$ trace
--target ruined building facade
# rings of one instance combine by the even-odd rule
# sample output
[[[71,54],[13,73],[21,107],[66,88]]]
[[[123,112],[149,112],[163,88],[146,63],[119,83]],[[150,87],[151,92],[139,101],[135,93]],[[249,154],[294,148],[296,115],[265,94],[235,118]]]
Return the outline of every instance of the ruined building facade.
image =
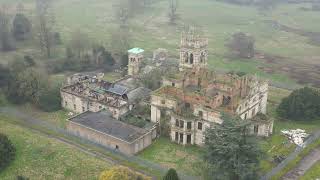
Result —
[[[183,34],[181,44],[179,72],[173,74],[169,74],[163,78],[163,86],[151,94],[151,121],[158,123],[167,121],[170,125],[170,132],[171,140],[180,144],[191,144],[204,145],[204,135],[205,129],[222,123],[221,117],[222,113],[227,113],[239,116],[243,119],[252,120],[251,132],[259,136],[269,136],[272,132],[273,126],[273,122],[269,120],[260,121],[255,118],[258,114],[266,114],[268,94],[268,83],[254,76],[233,73],[223,74],[216,73],[207,69],[207,39],[196,37],[192,34],[190,35]]]
[[[197,35],[193,32],[183,32],[181,37],[180,54],[180,61],[179,66],[180,70],[182,70],[195,67],[203,67],[203,68],[207,66],[208,54],[208,49],[207,51],[208,43],[208,39],[200,37],[201,36]]]

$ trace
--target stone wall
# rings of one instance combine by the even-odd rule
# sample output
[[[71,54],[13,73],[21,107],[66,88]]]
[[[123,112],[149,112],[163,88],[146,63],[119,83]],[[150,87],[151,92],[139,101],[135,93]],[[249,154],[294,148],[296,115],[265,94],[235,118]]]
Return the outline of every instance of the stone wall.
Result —
[[[108,109],[112,114],[112,115],[115,119],[119,119],[121,115],[122,115],[126,114],[129,110],[128,106],[123,106],[119,108],[110,106],[107,106],[97,101],[92,100],[78,96],[65,92],[61,91],[61,95],[62,101],[61,100],[62,106],[62,107],[70,111],[77,113],[82,113],[88,111],[97,112],[103,109]]]
[[[70,121],[67,124],[67,130],[76,135],[77,136],[81,137],[94,142],[102,145],[116,151],[119,151],[126,154],[132,155],[137,153],[149,146],[152,142],[152,136],[154,133],[154,131],[151,131],[135,141],[130,143],[117,138],[97,131],[83,126]]]

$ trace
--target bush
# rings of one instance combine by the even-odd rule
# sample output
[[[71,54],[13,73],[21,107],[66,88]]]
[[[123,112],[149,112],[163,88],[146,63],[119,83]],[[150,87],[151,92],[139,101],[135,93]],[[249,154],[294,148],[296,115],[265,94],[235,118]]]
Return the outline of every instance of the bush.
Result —
[[[61,109],[61,99],[59,89],[58,87],[54,88],[44,89],[39,98],[39,105],[38,103],[39,108],[46,112],[50,112],[57,111]]]
[[[146,177],[145,177],[133,171],[128,168],[121,166],[117,166],[119,167],[114,167],[107,171],[102,172],[99,178],[99,180],[146,180],[151,179]]]
[[[169,169],[165,176],[164,175],[163,180],[179,180],[178,174],[177,174],[176,170],[171,168],[172,169]]]
[[[0,172],[2,171],[14,160],[16,151],[15,147],[13,145],[6,135],[0,133]]]
[[[294,91],[287,97],[283,99],[278,108],[277,111],[279,115],[285,118],[289,118],[295,120],[311,120],[320,117],[320,91],[313,88],[305,87],[306,88],[299,89]]]

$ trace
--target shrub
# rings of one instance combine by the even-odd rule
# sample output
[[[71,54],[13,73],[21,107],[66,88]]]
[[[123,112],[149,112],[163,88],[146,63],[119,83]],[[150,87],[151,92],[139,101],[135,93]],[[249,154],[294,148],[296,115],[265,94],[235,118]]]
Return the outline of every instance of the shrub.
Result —
[[[121,166],[116,166],[118,167],[114,167],[109,170],[102,172],[99,178],[99,180],[148,180],[151,178],[144,177],[144,176],[137,173],[133,171],[128,168]]]
[[[60,88],[56,87],[54,88],[44,89],[39,98],[39,105],[38,103],[39,108],[43,110],[44,111],[49,112],[56,111],[61,109],[61,99],[59,89]]]
[[[171,168],[172,169],[169,169],[165,176],[164,175],[163,180],[179,180],[178,174],[177,174],[176,170]]]
[[[278,108],[277,111],[279,115],[285,118],[289,118],[295,120],[300,120],[302,119],[309,120],[320,117],[320,91],[313,88],[305,87],[306,88],[299,89],[294,91],[287,97],[283,99]]]
[[[14,160],[15,156],[15,152],[16,152],[15,148],[11,142],[6,135],[0,133],[0,172],[2,171]]]

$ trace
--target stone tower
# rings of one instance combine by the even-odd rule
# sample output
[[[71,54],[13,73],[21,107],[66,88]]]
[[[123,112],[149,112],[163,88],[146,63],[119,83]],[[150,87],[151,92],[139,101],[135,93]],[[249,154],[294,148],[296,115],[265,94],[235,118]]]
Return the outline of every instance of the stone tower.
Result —
[[[196,35],[195,31],[191,29],[191,30],[183,32],[181,38],[180,56],[180,60],[179,67],[180,71],[196,67],[205,67],[207,66],[208,52],[207,47],[208,49],[208,39],[206,38],[200,37],[200,35]]]
[[[143,60],[143,54],[144,50],[139,48],[134,48],[129,50],[128,51],[128,75],[135,76],[139,74],[140,72],[141,65]]]

